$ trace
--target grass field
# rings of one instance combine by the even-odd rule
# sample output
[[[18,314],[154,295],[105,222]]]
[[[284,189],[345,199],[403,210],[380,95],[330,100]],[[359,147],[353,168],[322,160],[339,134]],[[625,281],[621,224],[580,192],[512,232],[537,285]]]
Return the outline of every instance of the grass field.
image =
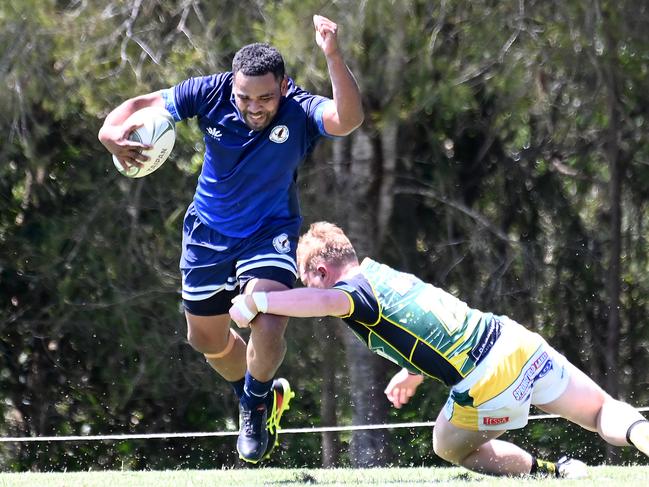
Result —
[[[635,487],[649,485],[649,466],[637,467],[590,467],[590,478],[581,480],[494,478],[471,473],[459,468],[386,468],[364,469],[291,469],[257,468],[235,470],[185,471],[91,472],[59,473],[0,473],[0,487],[181,487],[308,486],[408,486],[435,486],[458,485],[464,487],[478,486],[483,487],[499,486],[514,487],[539,486],[586,487],[618,486]]]

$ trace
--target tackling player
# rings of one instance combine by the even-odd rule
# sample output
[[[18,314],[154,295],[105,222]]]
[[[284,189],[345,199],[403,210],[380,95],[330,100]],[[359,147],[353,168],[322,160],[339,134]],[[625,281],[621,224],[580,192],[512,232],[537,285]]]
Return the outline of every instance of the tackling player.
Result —
[[[138,165],[147,157],[140,153],[145,146],[127,139],[134,127],[124,121],[135,111],[147,106],[165,107],[177,121],[196,117],[205,143],[204,161],[195,194],[184,218],[181,262],[183,303],[188,327],[188,341],[232,387],[240,400],[240,430],[237,447],[241,459],[254,463],[268,456],[275,445],[280,418],[293,394],[287,380],[273,380],[286,352],[284,333],[288,319],[279,315],[259,315],[252,324],[248,343],[230,327],[228,311],[232,297],[239,293],[291,289],[297,277],[295,250],[301,222],[295,178],[298,166],[322,136],[346,136],[362,123],[364,116],[358,87],[340,52],[337,39],[337,25],[326,17],[314,15],[315,41],[325,55],[331,81],[333,99],[307,93],[286,76],[283,57],[274,47],[258,43],[243,47],[233,56],[232,71],[188,79],[173,87],[127,100],[108,115],[99,133],[100,142],[124,165]]]
[[[514,444],[496,439],[508,430],[525,427],[532,404],[547,412],[561,416],[591,431],[597,431],[604,440],[615,446],[634,445],[649,457],[649,422],[632,406],[614,399],[539,336],[507,317],[472,309],[450,294],[409,274],[403,273],[368,258],[359,263],[352,245],[340,228],[330,223],[313,223],[308,232],[300,238],[297,255],[301,279],[309,287],[281,292],[259,293],[235,298],[229,313],[238,326],[245,327],[259,312],[298,317],[336,316],[342,318],[369,348],[403,367],[392,379],[385,390],[388,399],[398,408],[407,403],[425,376],[438,379],[450,388],[449,398],[437,418],[433,434],[435,453],[445,460],[478,472],[496,475],[548,474],[568,478],[587,476],[585,463],[565,457],[557,462],[542,461]]]

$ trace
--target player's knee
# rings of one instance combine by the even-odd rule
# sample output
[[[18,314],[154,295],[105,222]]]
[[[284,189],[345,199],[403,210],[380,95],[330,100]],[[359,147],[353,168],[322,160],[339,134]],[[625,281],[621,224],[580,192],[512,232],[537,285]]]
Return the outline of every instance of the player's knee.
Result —
[[[196,351],[202,353],[207,353],[218,347],[218,345],[215,346],[211,345],[210,341],[203,335],[199,333],[192,332],[188,332],[187,336],[187,340],[191,347]]]
[[[273,354],[284,354],[286,349],[286,344],[284,335],[286,328],[288,318],[271,315],[258,315],[256,319],[251,324],[251,337],[260,350],[265,350]]]
[[[225,348],[228,344],[229,333],[215,333],[214,331],[208,332],[202,329],[189,326],[187,332],[187,341],[193,349],[201,353],[215,353]]]
[[[456,465],[460,464],[461,459],[457,453],[458,453],[448,446],[439,435],[434,432],[433,437],[433,450],[436,455],[446,461],[452,463]]]

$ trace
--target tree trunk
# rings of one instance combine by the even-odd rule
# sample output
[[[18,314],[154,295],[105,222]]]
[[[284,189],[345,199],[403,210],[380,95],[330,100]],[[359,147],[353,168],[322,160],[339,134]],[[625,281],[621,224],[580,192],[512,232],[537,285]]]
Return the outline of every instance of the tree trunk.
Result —
[[[353,334],[349,332],[344,334],[347,360],[351,382],[351,395],[352,421],[353,425],[374,424],[383,424],[387,419],[387,401],[382,391],[385,362],[367,349]],[[388,456],[386,430],[359,430],[353,432],[352,436],[350,453],[351,463],[354,468],[365,468],[385,465]]]
[[[335,338],[338,319],[331,317],[323,318],[316,328],[318,338],[322,346],[322,354],[325,360],[329,360],[328,366],[322,366],[322,382],[320,411],[322,426],[337,426],[337,403],[338,389],[336,385],[336,360],[339,344]],[[322,468],[333,468],[337,466],[340,453],[339,433],[335,432],[323,432],[322,437]]]
[[[603,66],[608,118],[605,152],[609,169],[609,199],[610,203],[609,214],[610,221],[609,230],[610,243],[607,282],[608,301],[608,317],[604,361],[606,377],[606,390],[614,397],[618,397],[620,392],[619,359],[621,330],[620,308],[621,280],[622,276],[621,263],[622,242],[621,229],[622,211],[621,207],[622,189],[622,178],[620,150],[620,109],[618,105],[618,86],[615,70],[614,59],[617,48],[617,43],[614,36],[610,30],[611,26],[607,24],[605,27],[608,57]],[[607,460],[615,464],[619,459],[619,450],[607,445]]]

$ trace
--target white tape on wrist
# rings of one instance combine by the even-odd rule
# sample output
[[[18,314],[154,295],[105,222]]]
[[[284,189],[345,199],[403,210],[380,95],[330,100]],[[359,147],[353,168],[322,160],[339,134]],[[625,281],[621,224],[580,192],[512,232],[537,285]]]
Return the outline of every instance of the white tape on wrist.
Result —
[[[245,297],[241,299],[237,299],[234,304],[237,309],[239,310],[246,320],[250,321],[257,315],[251,311],[248,307],[245,301]]]
[[[251,296],[259,312],[264,313],[268,312],[268,305],[267,294],[264,292],[253,292]]]

